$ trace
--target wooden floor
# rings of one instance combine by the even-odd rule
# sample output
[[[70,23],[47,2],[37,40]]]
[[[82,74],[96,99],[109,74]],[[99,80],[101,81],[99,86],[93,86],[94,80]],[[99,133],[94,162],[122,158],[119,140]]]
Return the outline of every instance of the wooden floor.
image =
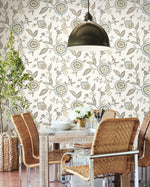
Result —
[[[0,187],[19,187],[19,172],[17,171],[13,171],[9,172],[0,172]],[[50,187],[88,187],[89,185],[89,183],[85,182],[77,177],[73,176],[69,183],[66,185],[58,183],[53,184],[51,182]],[[39,187],[39,183],[38,170],[37,173],[37,182],[35,179],[34,173],[35,175],[33,168],[31,171],[31,181],[32,187]],[[143,187],[150,187],[150,168],[148,168],[147,171],[148,181],[146,185],[144,182],[144,180],[139,183],[140,185],[138,186]],[[26,176],[26,171],[27,170],[23,169],[22,176],[22,187],[27,187]],[[109,187],[120,187],[119,181],[115,183],[114,181],[111,184],[111,180],[114,180],[112,177],[109,182]],[[96,182],[95,187],[102,187],[102,179],[97,179]],[[132,180],[130,183],[130,187],[134,187],[134,183]],[[140,173],[139,177],[141,180],[141,170],[140,168]],[[145,177],[145,170],[143,174],[143,180]],[[53,171],[52,167],[51,170]]]

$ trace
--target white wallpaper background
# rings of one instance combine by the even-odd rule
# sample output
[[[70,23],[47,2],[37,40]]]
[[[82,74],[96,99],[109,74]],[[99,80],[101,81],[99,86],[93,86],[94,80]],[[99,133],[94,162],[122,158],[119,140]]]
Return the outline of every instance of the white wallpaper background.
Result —
[[[110,39],[111,48],[101,52],[80,52],[70,51],[66,48],[68,37],[70,33],[76,25],[82,22],[87,11],[87,0],[0,0],[0,54],[3,56],[5,52],[5,48],[9,35],[9,28],[12,29],[15,40],[15,49],[19,49],[21,58],[22,58],[27,71],[35,78],[31,85],[32,90],[21,91],[28,99],[31,103],[30,108],[37,124],[40,129],[49,124],[51,119],[66,119],[69,111],[80,104],[85,104],[89,105],[93,108],[97,108],[112,109],[117,111],[117,117],[137,117],[142,121],[144,116],[150,109],[150,15],[150,1],[146,0],[90,0],[90,11],[94,21],[104,27],[107,32]],[[5,129],[14,133],[14,128],[7,119],[5,125]],[[12,109],[12,114],[22,112],[19,106]]]

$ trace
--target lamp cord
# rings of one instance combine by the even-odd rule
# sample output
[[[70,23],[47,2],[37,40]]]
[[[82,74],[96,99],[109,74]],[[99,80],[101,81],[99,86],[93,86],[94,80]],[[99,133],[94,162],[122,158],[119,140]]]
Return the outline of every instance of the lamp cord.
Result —
[[[88,1],[88,14],[89,12],[89,0]]]
[[[88,11],[86,15],[85,16],[85,21],[89,21],[88,20],[92,21],[93,20],[92,16],[89,12],[89,0],[88,1]]]

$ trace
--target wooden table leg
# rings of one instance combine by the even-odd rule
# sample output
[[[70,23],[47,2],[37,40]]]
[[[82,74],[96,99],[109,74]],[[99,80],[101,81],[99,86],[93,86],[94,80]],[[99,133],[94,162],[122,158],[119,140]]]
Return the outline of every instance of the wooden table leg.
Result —
[[[54,178],[54,182],[56,180],[57,181],[61,181],[61,174],[60,176],[61,173],[60,164],[55,164],[54,166],[53,164],[53,169],[54,173],[53,171],[54,177],[53,175]],[[53,150],[61,149],[60,148],[60,143],[53,143]]]
[[[116,173],[113,181],[115,187],[120,187],[120,174]]]
[[[130,179],[129,174],[125,176],[121,175],[121,187],[130,187]]]
[[[49,187],[49,171],[48,156],[48,136],[40,136],[40,187]]]

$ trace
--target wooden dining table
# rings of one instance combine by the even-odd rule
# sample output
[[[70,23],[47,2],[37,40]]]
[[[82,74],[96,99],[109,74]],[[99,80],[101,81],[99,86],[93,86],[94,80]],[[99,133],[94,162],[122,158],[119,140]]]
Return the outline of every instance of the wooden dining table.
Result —
[[[51,174],[49,172],[48,155],[49,145],[53,143],[64,143],[68,144],[73,143],[92,143],[94,134],[95,134],[95,129],[79,128],[74,128],[70,130],[63,130],[61,131],[49,128],[46,128],[45,130],[39,133],[40,141],[40,187],[49,187],[49,177]]]

